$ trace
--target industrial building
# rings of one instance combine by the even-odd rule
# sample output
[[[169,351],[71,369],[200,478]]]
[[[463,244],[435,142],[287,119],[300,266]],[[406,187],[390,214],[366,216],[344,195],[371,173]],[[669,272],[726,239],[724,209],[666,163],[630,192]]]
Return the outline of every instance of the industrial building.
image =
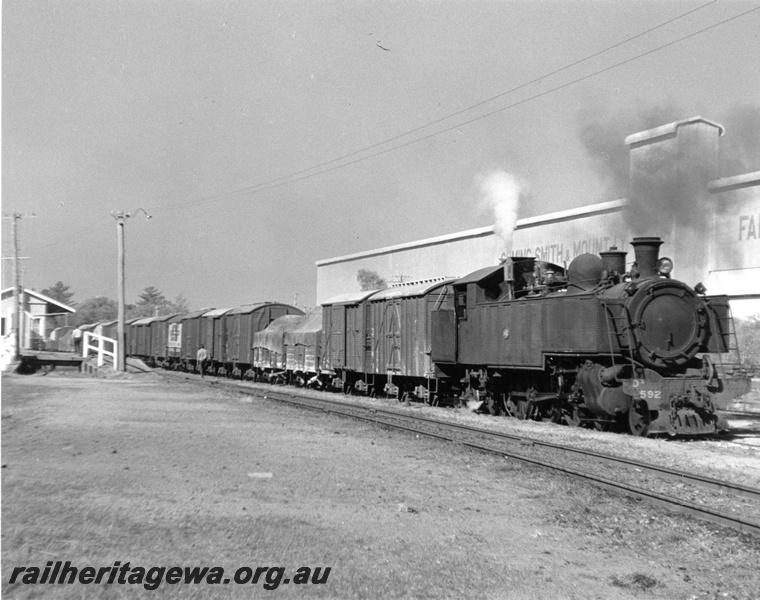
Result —
[[[760,171],[720,179],[718,171],[720,142],[724,127],[703,117],[694,117],[630,135],[624,140],[630,151],[629,197],[525,219],[518,219],[511,240],[505,240],[490,226],[324,260],[317,261],[317,304],[339,294],[358,291],[357,271],[368,268],[389,281],[402,275],[404,282],[462,276],[485,266],[496,264],[507,254],[518,256],[536,256],[539,260],[563,265],[582,253],[604,251],[613,245],[630,252],[628,260],[634,259],[628,242],[636,235],[658,236],[665,240],[660,253],[675,260],[675,276],[691,285],[702,282],[711,294],[726,294],[731,296],[735,310],[744,314],[760,313]]]

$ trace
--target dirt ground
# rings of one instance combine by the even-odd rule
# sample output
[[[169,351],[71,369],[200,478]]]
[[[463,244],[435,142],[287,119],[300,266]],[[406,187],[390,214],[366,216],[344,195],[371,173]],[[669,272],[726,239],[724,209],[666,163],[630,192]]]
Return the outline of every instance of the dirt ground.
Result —
[[[760,599],[760,544],[758,540],[688,520],[569,479],[448,444],[219,390],[210,391],[153,374],[106,380],[62,373],[45,376],[2,376],[2,590],[4,598],[133,598],[159,594],[163,598],[291,597],[358,598],[716,599]],[[224,567],[225,579],[241,567],[282,567],[289,578],[301,567],[330,567],[329,578],[322,584],[283,583],[270,590],[258,584],[162,583],[156,593],[138,584],[38,584],[9,581],[15,568],[53,566],[56,561],[70,561],[73,566],[111,567],[117,561],[135,567]]]

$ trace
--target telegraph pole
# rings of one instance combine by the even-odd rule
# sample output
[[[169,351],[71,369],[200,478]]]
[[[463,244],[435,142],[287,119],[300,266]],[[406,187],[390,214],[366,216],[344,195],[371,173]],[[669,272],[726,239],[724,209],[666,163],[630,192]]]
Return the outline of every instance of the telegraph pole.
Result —
[[[19,247],[18,240],[17,221],[22,218],[34,217],[37,215],[22,215],[15,211],[10,215],[5,216],[11,219],[11,226],[13,246],[13,265],[12,269],[14,308],[13,328],[14,332],[15,348],[14,360],[19,360],[21,356],[21,331],[23,322],[21,318],[20,291]]]
[[[126,220],[133,215],[120,211],[111,213],[116,220],[117,226],[118,262],[117,266],[118,306],[117,339],[116,366],[116,370],[122,372],[126,372],[126,358],[125,313],[125,256],[124,227]],[[141,211],[146,215],[147,219],[153,218],[144,209],[139,208],[133,213],[136,214]]]
[[[117,224],[118,264],[117,262],[118,309],[117,342],[116,370],[122,372],[126,372],[125,333],[125,261],[124,230],[125,220],[129,217],[128,213],[119,212],[114,215]]]
[[[21,356],[20,334],[21,326],[19,279],[19,262],[17,226],[17,222],[20,217],[18,213],[14,211],[12,217],[12,221],[13,259],[13,276],[14,316],[14,327],[15,349],[14,359],[19,360]]]

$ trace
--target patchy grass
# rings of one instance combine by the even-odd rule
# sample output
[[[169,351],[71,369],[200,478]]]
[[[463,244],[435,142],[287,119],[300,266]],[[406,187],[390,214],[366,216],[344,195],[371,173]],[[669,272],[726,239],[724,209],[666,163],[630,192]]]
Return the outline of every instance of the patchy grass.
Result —
[[[658,585],[658,583],[656,579],[644,573],[635,573],[621,577],[613,576],[611,579],[612,584],[618,587],[645,591]]]
[[[44,566],[47,561],[67,560],[78,566],[111,566],[116,560],[142,566],[222,566],[231,571],[242,566],[333,567],[327,584],[308,586],[283,585],[273,592],[254,585],[163,585],[156,593],[162,598],[298,597],[351,598],[510,598],[566,599],[687,598],[718,591],[749,600],[760,580],[746,565],[757,565],[760,549],[748,538],[685,520],[537,468],[518,465],[453,444],[441,443],[337,418],[174,382],[92,382],[45,377],[4,379],[3,457],[3,596],[9,598],[133,598],[137,588],[123,585],[40,586],[8,583],[16,565]]]

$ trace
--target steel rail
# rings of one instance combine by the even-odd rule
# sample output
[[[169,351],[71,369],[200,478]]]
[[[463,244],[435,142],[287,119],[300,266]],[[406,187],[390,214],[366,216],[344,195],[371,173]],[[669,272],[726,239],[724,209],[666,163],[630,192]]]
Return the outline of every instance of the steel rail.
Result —
[[[660,475],[693,485],[711,489],[760,502],[760,489],[718,479],[694,474],[679,470],[579,448],[572,447],[523,436],[489,430],[422,416],[410,415],[396,411],[386,409],[347,404],[341,401],[318,398],[307,398],[314,401],[337,406],[347,406],[371,412],[409,420],[416,420],[430,423],[443,427],[457,429],[471,433],[493,437],[502,440],[512,441],[521,445],[529,445],[548,448],[563,453],[585,456],[617,465],[621,465]],[[273,391],[277,394],[285,394],[285,392]]]
[[[511,458],[525,463],[547,468],[589,481],[607,489],[682,513],[744,533],[760,536],[760,523],[746,521],[738,517],[690,502],[611,480],[607,478],[506,450],[470,441],[463,440],[440,433],[426,431],[398,423],[392,423],[375,417],[379,413],[384,416],[409,421],[428,422],[445,429],[462,431],[530,445],[537,445],[563,451],[576,452],[604,460],[654,471],[669,477],[687,478],[708,486],[718,486],[722,489],[740,489],[749,493],[751,498],[757,500],[760,496],[760,490],[709,478],[704,478],[686,473],[615,457],[518,436],[496,432],[420,416],[410,415],[394,411],[320,398],[301,396],[296,393],[261,389],[225,381],[224,387],[233,388],[243,393],[265,399],[284,402],[302,408],[308,408],[349,417],[455,443],[481,451]],[[220,380],[213,380],[217,386]]]
[[[555,470],[592,482],[602,487],[679,512],[744,533],[760,536],[760,523],[756,523],[685,500],[674,498],[582,471],[502,449],[474,442],[462,440],[440,433],[435,433],[396,423],[392,423],[369,416],[352,412],[357,410],[364,413],[378,413],[409,421],[427,421],[444,428],[466,430],[472,433],[483,434],[494,437],[510,437],[522,440],[525,439],[462,425],[387,410],[347,404],[335,401],[301,396],[294,394],[273,391],[253,394],[261,398],[285,402],[297,406],[320,410],[353,418],[455,443],[485,452],[502,455],[522,462]],[[760,490],[745,488],[755,493],[754,498],[760,497]],[[312,402],[330,405],[330,408],[315,406]],[[565,450],[562,446],[541,442],[543,444]],[[600,455],[607,460],[616,461],[616,457]],[[725,483],[729,486],[735,485],[717,480],[710,480],[715,483]],[[639,464],[622,458],[622,463]],[[663,473],[667,474],[669,470],[664,468]]]
[[[577,454],[612,463],[617,465],[621,464],[644,471],[665,475],[670,478],[687,482],[693,485],[726,492],[760,502],[760,489],[709,477],[692,474],[687,472],[666,467],[584,449],[561,445],[537,439],[483,429],[421,416],[410,416],[416,419],[475,433],[513,441],[518,443],[544,447],[569,454]],[[378,412],[397,415],[404,414],[378,408]]]

